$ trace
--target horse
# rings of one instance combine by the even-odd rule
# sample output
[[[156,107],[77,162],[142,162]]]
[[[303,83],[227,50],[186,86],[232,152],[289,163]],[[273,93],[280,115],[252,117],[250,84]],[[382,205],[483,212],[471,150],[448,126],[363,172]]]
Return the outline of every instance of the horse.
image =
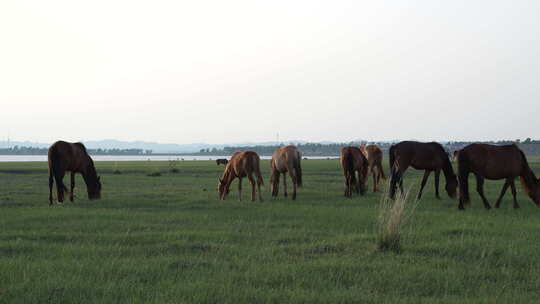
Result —
[[[378,192],[378,186],[380,182],[381,178],[386,179],[383,168],[382,163],[383,157],[383,153],[380,148],[376,145],[360,145],[360,149],[366,158],[368,162],[369,167],[369,171],[372,175],[374,184],[373,187],[373,192]]]
[[[410,166],[418,170],[424,170],[424,175],[421,184],[421,188],[416,199],[421,199],[423,189],[431,172],[435,170],[435,197],[440,200],[439,191],[439,178],[441,169],[444,173],[446,181],[445,190],[450,198],[455,198],[458,184],[457,179],[452,167],[448,154],[440,144],[435,142],[425,143],[410,141],[403,141],[391,146],[389,150],[389,163],[391,171],[390,192],[390,197],[394,199],[396,190],[398,183],[402,193],[403,191],[403,175],[406,170]]]
[[[216,163],[219,167],[220,164],[227,165],[228,161],[229,160],[225,159],[221,158],[223,159],[216,159]]]
[[[297,193],[297,187],[302,187],[302,178],[301,157],[300,153],[294,145],[287,145],[289,146],[280,147],[275,150],[272,156],[271,163],[271,175],[270,179],[272,187],[272,197],[278,197],[280,174],[283,174],[283,178],[284,196],[287,197],[286,173],[288,172],[293,184],[293,192],[292,199],[295,200]]]
[[[340,160],[345,179],[345,189],[344,196],[350,198],[352,195],[353,187],[355,192],[361,195],[365,194],[368,171],[368,161],[364,155],[358,147],[349,146],[341,148],[340,156]],[[356,175],[358,172],[358,178]]]
[[[85,181],[87,188],[88,196],[89,200],[100,199],[101,195],[101,185],[100,178],[97,174],[94,164],[85,147],[81,142],[71,143],[63,141],[58,141],[49,147],[48,152],[49,180],[49,202],[51,206],[53,203],[52,189],[54,181],[56,181],[58,203],[63,203],[64,199],[64,190],[70,193],[69,199],[72,203],[74,199],[73,191],[75,186],[75,174],[80,173]],[[63,182],[63,178],[66,172],[71,172],[71,186],[69,191]]]
[[[226,166],[224,170],[223,176],[219,178],[218,191],[220,200],[225,200],[229,192],[231,183],[235,178],[239,179],[238,187],[239,193],[239,200],[242,201],[242,178],[247,176],[252,186],[252,191],[251,200],[255,201],[256,190],[255,189],[255,184],[257,184],[259,201],[263,201],[260,189],[260,186],[264,184],[260,169],[260,157],[256,152],[247,150],[249,151],[236,152],[234,153]],[[256,180],[253,175],[255,174]]]
[[[483,189],[484,179],[495,180],[505,179],[505,182],[494,207],[499,208],[502,199],[509,185],[512,191],[514,208],[519,208],[516,198],[516,191],[514,181],[519,176],[522,185],[528,195],[539,208],[540,206],[540,182],[531,169],[523,152],[515,145],[509,145],[499,146],[484,144],[470,144],[458,152],[458,166],[460,193],[458,209],[463,210],[465,204],[469,204],[470,200],[468,186],[468,177],[469,173],[473,173],[476,178],[477,191],[482,198],[485,208],[489,210],[491,206],[485,197]]]

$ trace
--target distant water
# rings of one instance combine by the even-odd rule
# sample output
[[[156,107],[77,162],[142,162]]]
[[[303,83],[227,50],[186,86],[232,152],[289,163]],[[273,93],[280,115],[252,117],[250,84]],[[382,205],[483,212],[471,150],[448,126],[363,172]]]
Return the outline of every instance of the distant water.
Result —
[[[93,155],[92,158],[95,161],[156,161],[183,160],[188,161],[215,160],[219,158],[225,158],[229,160],[230,156],[208,156],[184,155],[180,156],[172,155],[151,155],[147,156],[143,155]],[[0,162],[47,162],[47,155],[0,155]],[[308,159],[315,159],[338,158],[336,157],[318,156],[308,157]],[[271,156],[262,156],[261,159],[271,159]]]

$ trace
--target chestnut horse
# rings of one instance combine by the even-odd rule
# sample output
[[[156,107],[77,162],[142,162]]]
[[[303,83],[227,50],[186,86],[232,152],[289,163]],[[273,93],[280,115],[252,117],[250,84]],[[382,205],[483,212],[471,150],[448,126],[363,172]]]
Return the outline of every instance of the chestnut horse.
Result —
[[[271,163],[271,174],[272,196],[277,198],[279,190],[279,186],[280,174],[283,174],[283,178],[284,196],[287,197],[286,173],[288,172],[293,184],[293,192],[292,199],[295,200],[297,192],[297,187],[302,187],[302,180],[301,157],[300,153],[295,146],[289,144],[288,146],[280,147],[275,150],[272,156]]]
[[[505,179],[505,183],[498,199],[494,207],[499,208],[502,199],[509,185],[513,196],[513,208],[519,208],[516,198],[516,191],[514,181],[516,177],[520,177],[521,183],[526,192],[536,205],[540,207],[540,182],[530,168],[523,152],[515,145],[498,146],[485,144],[471,144],[458,151],[458,165],[460,192],[459,205],[460,210],[464,210],[464,205],[469,203],[468,177],[469,173],[475,174],[477,185],[477,191],[482,198],[485,209],[490,209],[491,207],[484,194],[483,189],[484,179],[494,180]]]
[[[256,193],[255,184],[257,184],[259,196],[259,200],[263,201],[261,193],[260,186],[263,185],[263,179],[260,170],[260,157],[255,151],[244,151],[242,152],[235,152],[229,161],[225,168],[223,175],[219,180],[218,190],[220,200],[225,200],[229,192],[231,183],[235,178],[239,179],[238,187],[239,191],[239,200],[242,201],[242,178],[247,176],[252,186],[252,191],[251,200],[254,201]],[[255,174],[256,180],[253,175]]]
[[[389,152],[389,161],[391,172],[390,193],[390,197],[394,199],[396,189],[398,184],[403,193],[403,175],[406,170],[410,166],[418,170],[424,170],[424,175],[421,184],[421,188],[416,199],[421,199],[423,189],[431,172],[435,170],[435,192],[436,198],[440,199],[439,192],[439,177],[441,169],[444,172],[446,183],[445,189],[450,198],[454,198],[456,195],[458,183],[448,155],[442,146],[437,142],[424,143],[412,141],[403,141],[390,147]]]
[[[48,150],[49,182],[49,191],[50,189],[49,201],[51,206],[53,204],[52,189],[54,181],[56,181],[57,195],[58,202],[62,203],[64,200],[64,190],[70,193],[70,201],[74,200],[73,190],[75,186],[75,174],[79,173],[82,175],[87,187],[88,197],[91,200],[100,198],[101,184],[92,160],[88,154],[85,147],[82,143],[70,143],[63,141],[56,141]],[[63,181],[63,177],[67,171],[71,172],[71,186],[69,192]]]
[[[378,186],[380,182],[381,178],[386,179],[383,168],[382,163],[383,157],[383,153],[380,148],[376,145],[361,145],[360,148],[364,155],[367,159],[369,167],[369,172],[371,172],[373,179],[373,192],[378,192]]]
[[[216,159],[216,163],[219,167],[220,164],[227,165],[228,161],[227,159]]]
[[[368,161],[364,155],[358,147],[349,146],[341,148],[340,160],[345,178],[345,191],[344,193],[345,197],[352,197],[352,192],[353,190],[361,195],[365,194],[368,171]],[[356,175],[358,172],[358,178]]]

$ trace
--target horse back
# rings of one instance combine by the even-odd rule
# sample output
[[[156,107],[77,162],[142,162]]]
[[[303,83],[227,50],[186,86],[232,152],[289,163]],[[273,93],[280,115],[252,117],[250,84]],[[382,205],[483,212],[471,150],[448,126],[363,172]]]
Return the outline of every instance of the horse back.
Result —
[[[426,143],[411,141],[404,141],[394,145],[394,156],[399,162],[400,166],[406,167],[410,165],[414,168],[420,170],[431,170],[440,169],[445,166],[446,163],[449,162],[449,158],[442,146],[436,142]]]
[[[471,144],[460,150],[458,154],[458,161],[461,166],[467,166],[471,171],[480,175],[488,179],[499,179],[516,177],[520,175],[524,165],[523,162],[526,161],[523,157],[521,152],[517,146],[513,145],[500,146],[485,144]]]
[[[50,170],[54,165],[57,168],[61,168],[65,171],[80,172],[86,169],[91,161],[86,149],[82,143],[71,143],[63,141],[58,141],[49,147],[48,152],[48,156],[49,166]]]
[[[244,177],[250,174],[255,173],[260,173],[260,158],[258,154],[254,151],[248,150],[249,151],[237,152],[232,156],[227,168],[234,171],[234,175],[238,177]]]
[[[273,154],[271,163],[272,165],[272,169],[281,172],[286,172],[290,169],[295,168],[299,162],[300,154],[295,146],[291,145],[281,147],[275,150]]]

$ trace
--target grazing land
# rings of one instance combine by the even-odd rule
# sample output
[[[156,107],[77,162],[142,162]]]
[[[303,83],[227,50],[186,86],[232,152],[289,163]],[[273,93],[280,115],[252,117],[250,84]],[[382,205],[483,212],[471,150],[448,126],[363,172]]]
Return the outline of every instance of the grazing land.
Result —
[[[337,160],[303,160],[304,188],[299,189],[297,201],[282,198],[271,200],[269,182],[269,160],[261,160],[265,182],[263,203],[249,201],[251,188],[246,178],[243,183],[244,201],[237,201],[237,182],[233,183],[228,201],[218,201],[217,185],[223,166],[216,166],[215,161],[188,161],[175,163],[176,173],[171,173],[171,162],[96,162],[103,185],[102,200],[89,202],[82,178],[77,176],[76,201],[48,207],[48,176],[46,163],[0,163],[0,303],[377,303],[537,303],[540,298],[540,212],[518,187],[518,199],[522,209],[513,210],[509,190],[500,209],[484,210],[471,176],[471,207],[463,212],[457,211],[457,201],[449,199],[444,191],[444,178],[441,174],[441,200],[435,200],[432,175],[402,240],[403,250],[399,253],[376,251],[377,211],[380,195],[370,191],[363,197],[343,198],[343,177]],[[412,197],[416,192],[423,172],[410,169],[405,173],[404,187],[412,186]],[[485,193],[493,206],[501,188],[503,181],[486,181]],[[540,176],[540,163],[535,162],[530,166]]]

